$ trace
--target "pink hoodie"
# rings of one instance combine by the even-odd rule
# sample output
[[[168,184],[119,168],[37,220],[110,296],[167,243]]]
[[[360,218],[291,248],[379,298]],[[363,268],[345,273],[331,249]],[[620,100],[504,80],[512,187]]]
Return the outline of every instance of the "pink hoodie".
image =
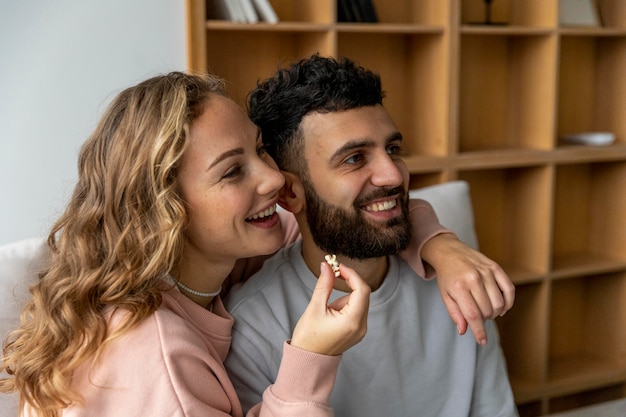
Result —
[[[62,415],[66,417],[91,417],[148,416],[152,417],[203,416],[243,416],[241,405],[223,365],[230,346],[233,319],[225,309],[219,296],[214,303],[214,313],[204,309],[183,295],[176,288],[163,293],[163,303],[156,312],[108,346],[98,362],[85,364],[74,374],[73,385],[84,398],[83,404],[65,409]],[[262,402],[249,411],[248,416],[333,416],[328,402],[341,356],[331,357],[300,350],[285,342],[283,358],[277,381],[265,391]],[[117,323],[122,313],[115,313],[112,323]]]

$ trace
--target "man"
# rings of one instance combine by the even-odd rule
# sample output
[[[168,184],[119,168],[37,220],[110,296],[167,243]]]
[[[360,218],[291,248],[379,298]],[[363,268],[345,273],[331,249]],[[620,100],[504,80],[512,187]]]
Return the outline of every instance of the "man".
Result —
[[[251,92],[249,108],[251,118],[261,129],[266,147],[286,176],[287,182],[279,203],[295,215],[302,234],[302,240],[276,254],[243,287],[231,291],[228,306],[235,319],[232,347],[226,365],[245,408],[259,401],[263,389],[275,380],[281,355],[282,341],[287,338],[310,299],[324,255],[335,254],[340,262],[354,268],[372,288],[367,334],[361,343],[344,354],[330,402],[338,416],[383,416],[500,417],[517,415],[495,324],[491,319],[483,324],[490,342],[482,347],[468,337],[460,337],[449,318],[435,281],[421,279],[399,255],[406,248],[411,238],[408,203],[408,169],[401,158],[402,136],[382,105],[383,94],[378,76],[346,59],[336,60],[315,55],[278,72]],[[350,289],[337,277],[331,301]]]

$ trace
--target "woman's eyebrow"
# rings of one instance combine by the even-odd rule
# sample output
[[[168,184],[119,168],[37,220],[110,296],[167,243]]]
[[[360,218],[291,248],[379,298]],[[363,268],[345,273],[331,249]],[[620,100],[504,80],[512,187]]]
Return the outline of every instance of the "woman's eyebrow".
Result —
[[[210,169],[219,163],[228,158],[238,155],[242,155],[244,152],[243,148],[238,147],[240,148],[235,148],[227,151],[218,156],[210,165],[207,169]]]

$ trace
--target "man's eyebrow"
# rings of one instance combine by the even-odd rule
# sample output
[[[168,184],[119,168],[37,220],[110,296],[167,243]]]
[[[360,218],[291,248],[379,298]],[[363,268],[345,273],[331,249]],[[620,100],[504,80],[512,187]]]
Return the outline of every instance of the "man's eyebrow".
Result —
[[[352,140],[347,142],[333,153],[330,158],[330,161],[332,161],[339,158],[343,155],[352,151],[356,149],[364,148],[373,147],[375,146],[375,142],[371,140]]]
[[[331,155],[330,160],[331,161],[335,160],[348,153],[356,149],[367,148],[371,148],[376,146],[376,142],[372,140],[367,140],[353,140],[349,141],[342,146],[338,149]],[[399,132],[395,132],[386,139],[385,143],[388,144],[395,141],[402,141],[404,136]]]
[[[208,168],[209,169],[213,168],[216,165],[224,160],[233,156],[240,155],[242,155],[244,152],[243,148],[235,148],[225,152],[220,155],[212,162]]]

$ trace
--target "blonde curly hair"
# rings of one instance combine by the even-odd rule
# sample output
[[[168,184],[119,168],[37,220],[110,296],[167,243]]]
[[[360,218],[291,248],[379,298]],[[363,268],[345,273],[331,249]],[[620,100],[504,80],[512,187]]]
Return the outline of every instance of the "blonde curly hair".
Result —
[[[80,395],[71,389],[71,378],[74,371],[87,360],[98,357],[105,345],[154,312],[161,304],[162,277],[176,272],[184,246],[184,231],[187,221],[186,207],[178,191],[177,169],[186,146],[190,123],[200,115],[211,94],[225,95],[223,81],[216,77],[175,72],[149,79],[123,91],[112,101],[93,133],[83,145],[78,162],[78,181],[66,210],[54,225],[48,237],[48,243],[52,256],[51,264],[31,288],[32,299],[22,312],[21,326],[9,334],[4,342],[0,371],[9,375],[0,380],[0,393],[19,392],[20,411],[28,408],[38,415],[46,417],[59,416],[62,409],[81,401]],[[114,332],[108,330],[104,308],[124,309],[126,320]]]

